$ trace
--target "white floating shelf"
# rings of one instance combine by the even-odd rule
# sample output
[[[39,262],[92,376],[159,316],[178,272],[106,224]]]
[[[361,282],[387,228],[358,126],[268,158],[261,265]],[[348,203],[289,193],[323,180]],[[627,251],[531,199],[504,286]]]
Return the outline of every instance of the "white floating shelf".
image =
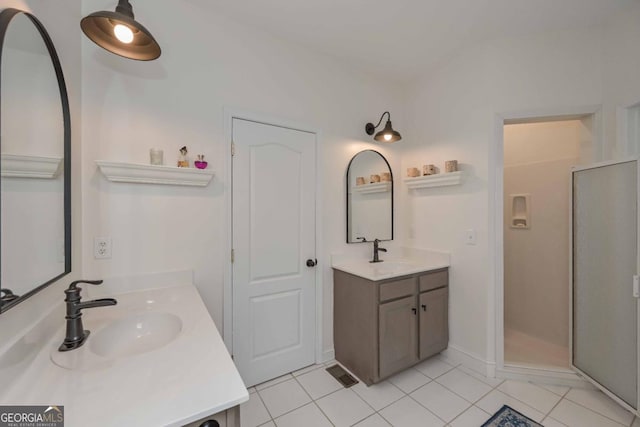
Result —
[[[382,182],[378,183],[373,183],[356,186],[352,187],[352,192],[357,193],[366,194],[387,192],[391,190],[391,182]]]
[[[165,166],[139,164],[107,161],[95,161],[101,171],[109,181],[115,182],[153,184],[170,185],[195,186],[207,186],[214,176],[214,172],[208,169],[184,168]]]
[[[50,157],[23,155],[4,154],[0,154],[0,176],[5,177],[48,179],[53,179],[59,174],[62,158],[56,157]]]
[[[462,183],[463,177],[463,171],[456,171],[458,172],[453,172],[410,178],[405,178],[404,181],[409,189],[416,189],[436,187],[458,185]]]

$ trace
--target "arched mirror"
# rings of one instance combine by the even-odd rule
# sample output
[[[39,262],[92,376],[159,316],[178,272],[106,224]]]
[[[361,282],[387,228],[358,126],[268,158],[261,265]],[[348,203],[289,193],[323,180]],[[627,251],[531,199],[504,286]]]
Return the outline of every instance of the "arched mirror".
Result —
[[[59,60],[52,41],[41,22],[34,15],[15,9],[4,9],[0,14],[0,232],[0,313],[5,311],[71,271],[70,198],[70,114],[66,88]]]
[[[393,240],[393,175],[389,164],[383,155],[373,150],[365,150],[355,155],[350,162],[347,171],[347,243],[357,243],[376,240]]]

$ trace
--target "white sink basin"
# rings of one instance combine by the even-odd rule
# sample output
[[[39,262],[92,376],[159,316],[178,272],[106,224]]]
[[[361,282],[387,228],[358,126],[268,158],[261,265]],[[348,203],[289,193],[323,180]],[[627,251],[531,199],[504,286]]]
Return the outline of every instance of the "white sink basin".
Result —
[[[372,263],[371,265],[373,269],[377,275],[381,275],[392,274],[402,272],[410,269],[417,266],[415,265],[417,264],[406,261],[386,261],[379,263]]]
[[[108,358],[120,358],[148,352],[161,348],[177,338],[182,329],[182,320],[176,315],[163,312],[147,312],[116,320],[92,334],[88,339],[88,344],[91,351],[100,356]]]

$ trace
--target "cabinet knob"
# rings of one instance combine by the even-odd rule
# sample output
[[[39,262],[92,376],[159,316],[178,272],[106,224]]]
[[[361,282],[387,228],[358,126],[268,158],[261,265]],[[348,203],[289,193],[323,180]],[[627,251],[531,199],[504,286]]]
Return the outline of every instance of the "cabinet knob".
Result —
[[[421,306],[424,312],[425,310],[425,313],[427,308],[426,304],[422,304]]]
[[[412,308],[412,311],[415,316],[417,313],[417,309],[416,308]]]

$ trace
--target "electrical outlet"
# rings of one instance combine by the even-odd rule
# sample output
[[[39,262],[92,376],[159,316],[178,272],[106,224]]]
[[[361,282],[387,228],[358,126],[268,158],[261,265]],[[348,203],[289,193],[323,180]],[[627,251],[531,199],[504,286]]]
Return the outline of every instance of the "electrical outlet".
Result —
[[[111,238],[105,237],[95,237],[94,240],[94,259],[110,259],[112,255],[111,244]]]
[[[470,245],[476,245],[477,238],[477,234],[475,229],[468,229],[466,232],[465,244]]]

